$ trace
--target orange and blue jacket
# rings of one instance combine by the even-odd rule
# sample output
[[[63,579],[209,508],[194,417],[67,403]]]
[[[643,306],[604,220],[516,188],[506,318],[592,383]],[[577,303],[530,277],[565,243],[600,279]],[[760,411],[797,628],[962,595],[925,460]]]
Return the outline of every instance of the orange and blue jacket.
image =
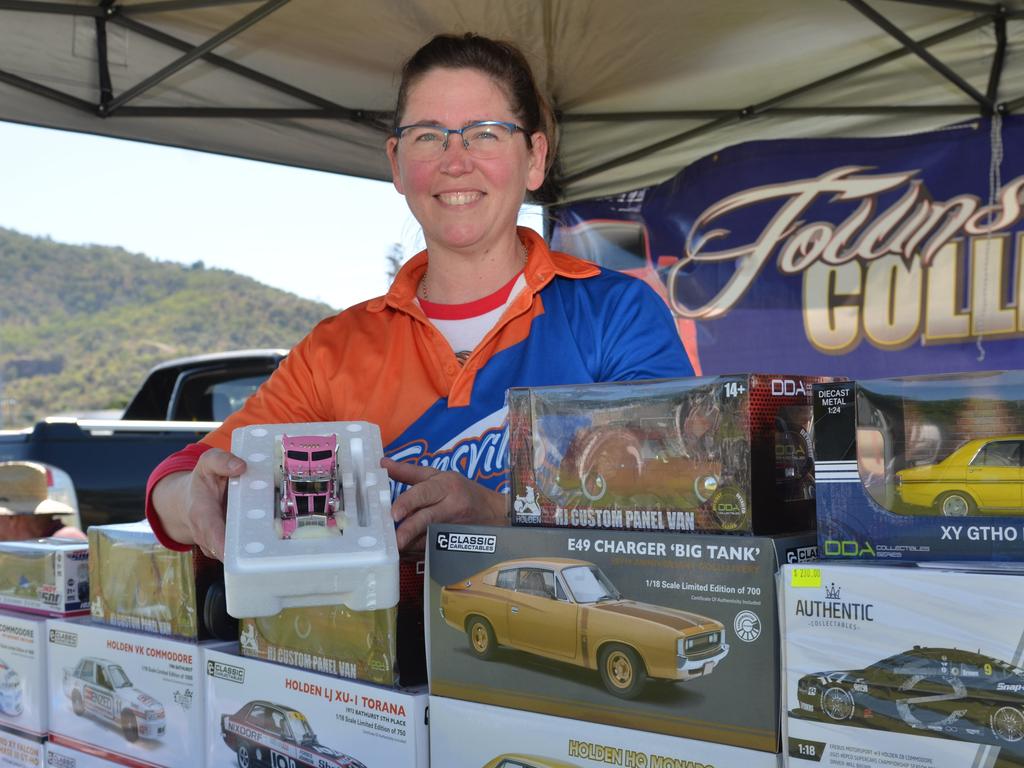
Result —
[[[508,478],[505,392],[509,388],[689,376],[694,375],[671,316],[663,301],[643,281],[549,249],[541,236],[523,227],[518,233],[527,247],[526,284],[491,331],[461,365],[445,338],[426,318],[414,296],[427,264],[426,252],[416,255],[401,269],[388,293],[321,321],[284,359],[279,367],[243,407],[199,443],[169,457],[150,475],[149,488],[172,471],[191,471],[202,452],[212,446],[230,451],[232,429],[250,424],[349,421],[367,421],[379,425],[386,457],[458,472],[495,490],[507,490]],[[147,495],[147,516],[164,544],[174,544],[162,532]],[[399,484],[391,490],[395,497],[405,489]]]

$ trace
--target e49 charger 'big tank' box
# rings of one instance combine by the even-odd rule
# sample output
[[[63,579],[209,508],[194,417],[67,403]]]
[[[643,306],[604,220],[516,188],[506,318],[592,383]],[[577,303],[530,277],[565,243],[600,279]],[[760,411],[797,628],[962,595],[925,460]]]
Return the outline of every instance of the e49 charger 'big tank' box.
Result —
[[[994,371],[908,377],[822,384],[814,386],[814,446],[819,544],[821,557],[923,561],[932,560],[1024,560],[1024,371]]]
[[[428,657],[431,694],[774,752],[779,751],[779,649],[774,576],[780,562],[813,555],[813,535],[780,538],[467,526],[431,526],[428,538]]]
[[[822,561],[781,570],[787,745],[789,765],[827,768],[854,765],[875,768],[1019,766],[1024,763],[1024,569],[1018,567],[973,571],[950,564],[884,565]]]
[[[813,466],[809,438],[812,382],[825,380],[801,376],[748,374],[712,377],[509,389],[508,408],[512,520],[517,525],[694,532],[772,534],[812,530],[815,516]]]

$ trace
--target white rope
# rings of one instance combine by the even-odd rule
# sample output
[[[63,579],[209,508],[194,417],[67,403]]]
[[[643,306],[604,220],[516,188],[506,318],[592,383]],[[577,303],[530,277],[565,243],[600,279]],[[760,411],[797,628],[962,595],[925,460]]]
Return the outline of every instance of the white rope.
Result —
[[[989,249],[992,238],[992,225],[997,217],[995,208],[1001,187],[1001,169],[1004,153],[1004,147],[1002,139],[1002,116],[997,112],[991,117],[990,128],[990,155],[988,195],[988,212],[984,253],[986,263],[989,255]],[[976,339],[977,359],[979,363],[984,361],[986,353],[983,343],[984,328],[979,328]],[[989,274],[987,269],[984,274],[983,295],[988,296],[988,288]]]

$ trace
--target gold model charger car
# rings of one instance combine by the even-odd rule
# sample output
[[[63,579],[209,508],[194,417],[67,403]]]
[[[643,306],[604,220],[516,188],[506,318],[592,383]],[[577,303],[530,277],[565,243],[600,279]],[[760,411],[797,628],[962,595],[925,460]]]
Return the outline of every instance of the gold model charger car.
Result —
[[[648,677],[680,682],[710,674],[729,652],[722,623],[691,612],[624,599],[600,568],[591,562],[555,557],[505,561],[442,589],[440,616],[453,628],[467,632],[470,650],[480,659],[490,659],[501,645],[590,669],[597,669],[607,690],[617,697],[631,699],[639,695]]]
[[[505,754],[497,757],[488,762],[483,768],[580,768],[577,764],[551,758],[533,755],[511,754]]]
[[[933,511],[944,516],[960,516],[976,514],[1019,514],[1024,512],[1024,435],[1008,435],[968,441],[939,463],[911,468],[897,472],[897,491],[904,504]]]

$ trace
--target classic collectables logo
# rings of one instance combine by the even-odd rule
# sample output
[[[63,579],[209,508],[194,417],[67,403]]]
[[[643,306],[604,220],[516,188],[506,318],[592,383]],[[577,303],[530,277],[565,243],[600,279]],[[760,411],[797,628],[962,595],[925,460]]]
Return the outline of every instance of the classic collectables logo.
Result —
[[[438,533],[435,541],[437,550],[485,553],[495,553],[497,536],[485,534],[472,534],[448,532]]]
[[[227,664],[214,660],[207,660],[207,672],[208,676],[236,683],[243,684],[245,677],[245,669],[239,666]]]
[[[74,648],[77,647],[77,633],[64,631],[57,629],[49,629],[49,642],[52,644],[61,645]]]

